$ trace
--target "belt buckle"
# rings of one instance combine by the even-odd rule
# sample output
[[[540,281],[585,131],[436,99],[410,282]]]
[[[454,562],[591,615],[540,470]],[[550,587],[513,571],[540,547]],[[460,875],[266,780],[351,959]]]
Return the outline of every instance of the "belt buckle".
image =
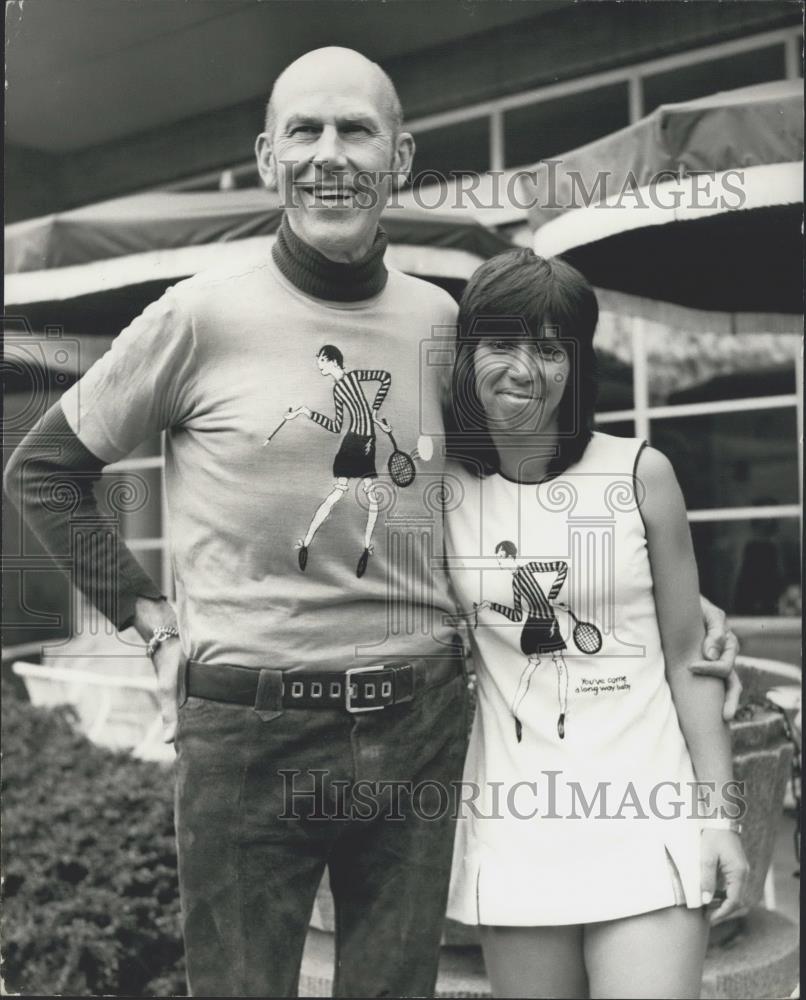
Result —
[[[372,672],[381,673],[386,669],[382,666],[368,666],[357,668],[350,668],[345,673],[345,707],[347,712],[354,714],[382,710],[387,706],[382,704],[373,706],[354,706],[352,703],[351,679],[354,674]]]

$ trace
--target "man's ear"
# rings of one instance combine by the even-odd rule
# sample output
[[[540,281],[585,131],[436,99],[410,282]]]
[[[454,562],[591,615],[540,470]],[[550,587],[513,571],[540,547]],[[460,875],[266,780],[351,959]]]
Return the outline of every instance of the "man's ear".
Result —
[[[271,138],[268,133],[262,132],[257,137],[255,144],[255,150],[258,172],[265,187],[270,190],[277,191],[277,176],[276,163]]]
[[[416,146],[413,136],[407,132],[400,132],[397,138],[395,152],[393,157],[392,168],[396,175],[393,179],[393,186],[400,189],[410,180]]]

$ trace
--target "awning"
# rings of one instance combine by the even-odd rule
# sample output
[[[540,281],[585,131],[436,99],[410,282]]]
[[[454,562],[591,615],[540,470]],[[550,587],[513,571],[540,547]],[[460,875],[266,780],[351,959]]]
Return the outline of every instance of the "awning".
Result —
[[[216,263],[254,255],[256,248],[268,247],[283,215],[276,196],[259,189],[220,192],[153,192],[114,200],[55,215],[18,223],[6,228],[6,306],[63,301],[143,284],[184,278]],[[511,246],[507,240],[461,213],[436,212],[425,209],[390,207],[381,218],[390,240],[389,264],[416,275],[466,280],[481,261]]]
[[[570,210],[615,199],[627,187],[644,188],[675,176],[741,169],[765,165],[803,161],[803,80],[779,81],[723,92],[686,102],[662,105],[640,121],[593,142],[536,165],[523,183],[530,202],[529,221],[535,231]]]
[[[544,256],[563,255],[598,286],[704,309],[765,312],[802,312],[803,95],[801,81],[785,81],[713,95],[696,101],[663,106],[638,123],[540,166],[530,193],[537,206],[530,211],[535,251]]]

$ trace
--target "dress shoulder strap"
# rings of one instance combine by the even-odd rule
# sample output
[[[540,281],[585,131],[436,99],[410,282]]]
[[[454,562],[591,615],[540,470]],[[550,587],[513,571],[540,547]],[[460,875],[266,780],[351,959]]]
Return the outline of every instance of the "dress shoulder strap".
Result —
[[[618,436],[595,432],[583,457],[583,461],[586,471],[611,474],[615,476],[635,476],[638,459],[642,450],[648,444],[644,438]]]
[[[577,488],[584,490],[592,502],[596,499],[600,500],[608,510],[621,513],[637,512],[642,502],[643,493],[637,471],[638,459],[646,443],[645,439],[632,437],[628,438],[595,432],[576,471],[580,477],[577,481]]]

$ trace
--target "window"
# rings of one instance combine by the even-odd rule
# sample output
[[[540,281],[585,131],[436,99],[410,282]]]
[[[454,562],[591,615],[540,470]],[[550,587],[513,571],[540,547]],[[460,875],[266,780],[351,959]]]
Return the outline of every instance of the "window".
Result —
[[[489,152],[489,120],[485,117],[477,118],[416,133],[416,150],[414,162],[414,186],[435,184],[435,178],[427,174],[432,171],[448,177],[453,172],[467,172],[482,173],[490,169]],[[418,182],[418,177],[426,173],[422,180]]]
[[[800,616],[800,548],[798,518],[759,518],[739,521],[692,523],[692,530],[702,590],[713,602],[739,616]]]
[[[670,458],[682,488],[690,520],[703,594],[735,616],[800,616],[800,518],[798,421],[802,416],[802,396],[796,389],[800,349],[799,316],[747,316],[706,313],[603,291],[598,344],[602,385],[596,425],[604,432],[645,438]],[[618,405],[627,373],[632,378],[632,399],[625,408]]]
[[[660,74],[648,76],[643,79],[644,102],[644,113],[648,114],[661,104],[686,101],[714,93],[785,78],[785,62],[783,45],[772,46],[723,58],[681,67]]]
[[[524,166],[574,149],[630,124],[627,83],[619,83],[614,85],[576,93],[505,112],[505,162],[507,167]]]
[[[650,441],[672,461],[690,509],[750,507],[798,503],[796,412],[792,406],[767,410],[754,410],[650,420]]]

